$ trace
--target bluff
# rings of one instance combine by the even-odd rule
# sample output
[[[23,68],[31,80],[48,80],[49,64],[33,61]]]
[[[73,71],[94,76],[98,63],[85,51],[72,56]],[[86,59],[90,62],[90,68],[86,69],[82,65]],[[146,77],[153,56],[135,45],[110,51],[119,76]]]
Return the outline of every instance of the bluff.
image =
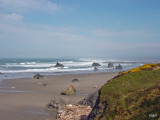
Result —
[[[115,77],[103,86],[102,87],[99,91],[97,99],[95,104],[88,118],[88,120],[153,120],[159,120],[160,118],[160,63],[158,64],[149,64],[120,73]]]

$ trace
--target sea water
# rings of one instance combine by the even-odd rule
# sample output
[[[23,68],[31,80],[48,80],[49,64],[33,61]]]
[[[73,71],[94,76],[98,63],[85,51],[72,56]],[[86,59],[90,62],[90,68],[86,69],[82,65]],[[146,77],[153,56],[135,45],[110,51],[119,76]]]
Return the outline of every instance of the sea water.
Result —
[[[129,70],[130,69],[140,66],[144,64],[144,62],[140,61],[125,60],[101,59],[81,59],[83,58],[77,59],[69,59],[65,58],[61,59],[29,59],[15,58],[17,59],[9,58],[0,58],[0,80],[4,79],[19,78],[33,77],[34,74],[39,73],[45,75],[52,75],[69,74],[84,73],[103,72],[117,72],[120,70],[116,70],[115,67],[120,64],[123,68],[121,71]],[[101,64],[97,71],[94,71],[94,67],[92,65],[93,62],[97,62],[97,63]],[[57,63],[57,62],[61,63],[65,66],[63,67],[59,67],[57,68],[53,66]],[[112,68],[108,68],[108,63],[113,61],[114,65]]]

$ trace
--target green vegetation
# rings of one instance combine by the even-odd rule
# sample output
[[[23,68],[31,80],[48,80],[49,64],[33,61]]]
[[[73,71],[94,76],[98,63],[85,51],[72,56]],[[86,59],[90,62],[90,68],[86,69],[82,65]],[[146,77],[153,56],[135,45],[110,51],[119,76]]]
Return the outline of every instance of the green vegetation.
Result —
[[[98,105],[98,112],[95,119],[100,120],[160,120],[160,64],[147,64],[147,65],[134,69],[131,70],[127,72],[122,73],[117,76],[112,80],[103,86],[100,91],[101,92],[100,97],[100,99]]]

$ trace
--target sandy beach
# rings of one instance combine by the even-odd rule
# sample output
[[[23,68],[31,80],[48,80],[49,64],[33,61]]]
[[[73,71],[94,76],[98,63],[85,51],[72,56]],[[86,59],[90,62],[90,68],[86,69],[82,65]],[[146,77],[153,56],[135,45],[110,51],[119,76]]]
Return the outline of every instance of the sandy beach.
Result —
[[[92,73],[88,74],[72,74],[64,75],[52,76],[48,76],[44,79],[40,79],[28,78],[19,79],[3,80],[1,84],[0,85],[0,97],[1,95],[0,104],[0,119],[7,120],[52,120],[56,119],[54,112],[51,116],[45,109],[47,103],[48,104],[54,97],[61,98],[65,99],[68,104],[75,104],[84,98],[89,94],[92,93],[97,90],[105,83],[116,75],[118,73]],[[67,96],[60,95],[61,92],[67,89],[69,85],[73,85],[77,90],[77,95]],[[72,82],[73,79],[77,79],[80,81],[78,82]]]

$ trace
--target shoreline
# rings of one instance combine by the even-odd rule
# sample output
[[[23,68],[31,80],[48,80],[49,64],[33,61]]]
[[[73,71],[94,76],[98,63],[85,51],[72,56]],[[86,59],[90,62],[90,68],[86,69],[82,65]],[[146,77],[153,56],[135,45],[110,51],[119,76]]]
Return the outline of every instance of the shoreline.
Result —
[[[3,120],[9,120],[16,119],[25,120],[32,119],[47,120],[45,119],[51,120],[55,119],[56,115],[56,113],[52,113],[52,115],[48,114],[45,110],[46,105],[55,97],[60,98],[64,98],[68,104],[75,104],[86,97],[87,95],[92,93],[97,90],[109,80],[114,77],[118,73],[112,73],[105,72],[101,73],[90,73],[76,74],[72,74],[54,75],[48,76],[44,79],[23,78],[13,79],[6,79],[1,82],[0,87],[0,97],[1,95],[0,104],[1,108],[0,109],[0,118],[3,118]],[[71,84],[77,89],[78,93],[78,94],[70,96],[64,96],[60,94],[63,91],[67,89],[70,84],[71,86]],[[80,81],[78,82],[72,82],[73,79],[77,79]],[[18,92],[18,91],[22,91],[23,92]],[[7,115],[10,114],[9,116]]]
[[[121,70],[118,71],[118,70],[114,72],[103,72],[105,71],[101,72],[102,71],[96,72],[98,71],[94,72],[86,72],[82,73],[84,72],[80,73],[76,72],[78,73],[70,73],[64,72],[64,74],[59,74],[49,75],[45,75],[46,78],[47,77],[52,77],[57,76],[70,75],[79,75],[92,74],[112,74],[121,72]],[[39,74],[44,75],[43,73],[39,72],[40,73],[37,72],[35,73],[30,73],[34,76],[30,77],[24,77],[14,78],[10,78],[6,79],[5,77],[5,79],[1,79],[0,81],[0,85],[4,80],[9,80],[22,79],[31,79],[35,76],[33,75]],[[2,73],[3,77],[6,73]],[[19,74],[21,74],[20,72]]]

